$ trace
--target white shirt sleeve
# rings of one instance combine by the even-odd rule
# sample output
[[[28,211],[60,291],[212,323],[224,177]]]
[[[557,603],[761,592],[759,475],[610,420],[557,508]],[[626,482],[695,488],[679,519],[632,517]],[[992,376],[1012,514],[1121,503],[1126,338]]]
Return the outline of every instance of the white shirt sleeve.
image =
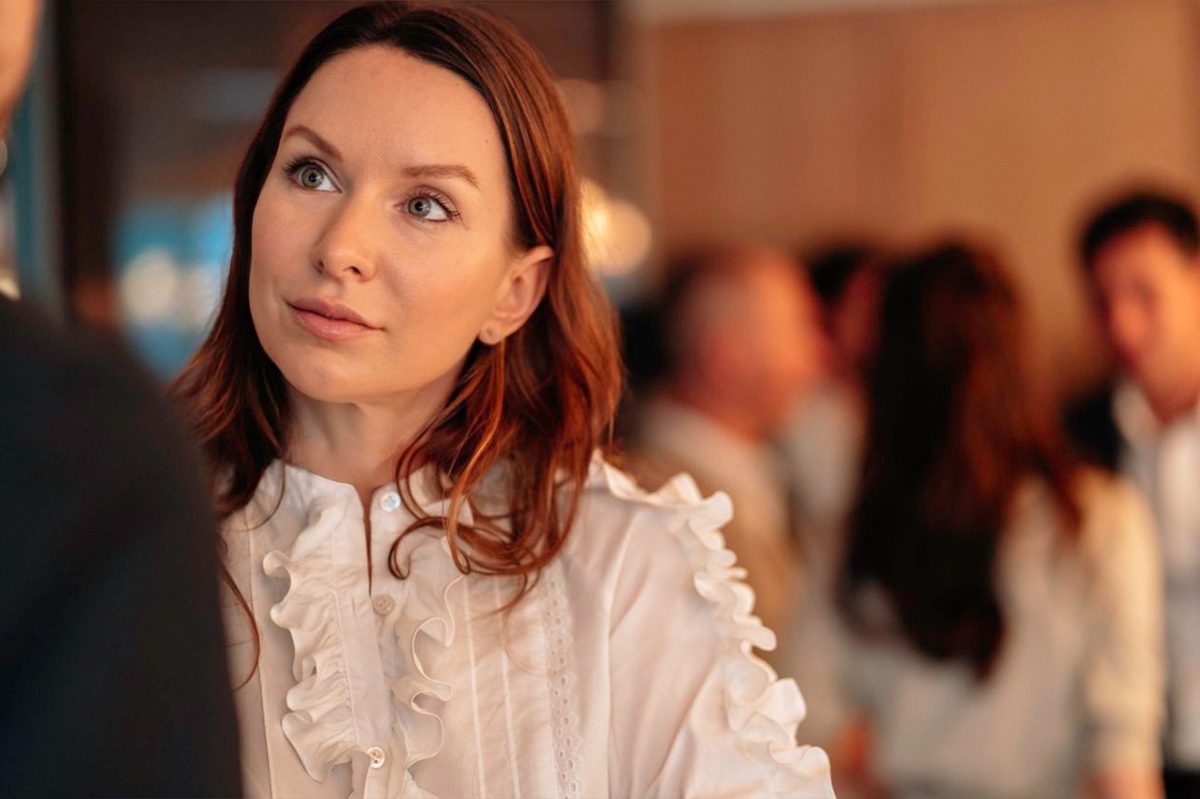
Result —
[[[718,529],[730,516],[729,499],[721,493],[703,501],[690,478],[680,476],[653,495],[629,495],[643,506],[633,512],[614,590],[610,637],[610,663],[612,699],[609,772],[612,795],[646,797],[832,797],[828,759],[820,748],[796,745],[794,733],[806,710],[794,681],[777,679],[774,670],[751,652],[752,646],[773,649],[775,636],[751,615],[753,592],[744,584]],[[618,485],[617,492],[637,489]]]
[[[1141,497],[1122,480],[1112,483],[1111,501],[1099,506],[1095,521],[1107,528],[1089,541],[1094,572],[1093,594],[1094,624],[1093,644],[1084,677],[1084,700],[1089,723],[1089,757],[1093,773],[1120,768],[1159,768],[1159,738],[1163,716],[1164,648],[1162,626],[1162,587],[1153,523]]]

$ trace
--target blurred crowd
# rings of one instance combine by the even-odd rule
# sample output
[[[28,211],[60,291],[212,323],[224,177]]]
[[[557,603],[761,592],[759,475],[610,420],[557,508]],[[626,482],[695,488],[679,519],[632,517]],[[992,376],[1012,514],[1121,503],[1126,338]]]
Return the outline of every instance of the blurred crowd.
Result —
[[[1007,263],[971,235],[922,243],[843,239],[802,254],[747,242],[698,249],[673,258],[654,296],[626,315],[626,344],[633,389],[622,425],[628,467],[651,489],[681,470],[692,474],[704,492],[728,492],[736,514],[725,534],[757,596],[756,611],[780,641],[767,657],[782,674],[798,680],[809,708],[800,739],[828,748],[841,797],[1118,797],[1200,797],[1200,238],[1193,206],[1171,192],[1138,189],[1121,193],[1095,208],[1078,236],[1077,256],[1113,368],[1101,387],[1084,397],[1057,397],[1035,377],[1025,308]]]

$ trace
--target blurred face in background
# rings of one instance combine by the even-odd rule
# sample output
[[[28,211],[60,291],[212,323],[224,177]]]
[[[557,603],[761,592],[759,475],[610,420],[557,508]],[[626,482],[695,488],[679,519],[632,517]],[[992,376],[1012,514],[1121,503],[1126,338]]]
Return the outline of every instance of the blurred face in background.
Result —
[[[1200,262],[1180,249],[1172,237],[1160,225],[1148,224],[1124,234],[1105,245],[1096,254],[1093,265],[1098,299],[1108,338],[1121,364],[1139,384],[1159,413],[1196,404],[1195,391],[1200,388]]]
[[[35,35],[39,4],[38,0],[0,0],[0,135],[7,131],[12,113],[20,96],[24,81],[34,53]]]
[[[750,299],[742,330],[748,355],[746,366],[746,403],[755,408],[765,429],[776,429],[789,415],[799,398],[806,394],[823,373],[825,341],[820,325],[819,307],[799,269],[789,261],[771,261],[748,273],[746,290]]]
[[[746,431],[757,437],[769,436],[788,418],[796,403],[824,373],[825,340],[820,325],[818,305],[798,265],[782,255],[769,250],[753,250],[742,253],[725,274],[709,276],[703,285],[697,287],[683,321],[695,344],[691,356],[694,393],[702,393],[709,405],[721,405],[725,419],[738,418]]]

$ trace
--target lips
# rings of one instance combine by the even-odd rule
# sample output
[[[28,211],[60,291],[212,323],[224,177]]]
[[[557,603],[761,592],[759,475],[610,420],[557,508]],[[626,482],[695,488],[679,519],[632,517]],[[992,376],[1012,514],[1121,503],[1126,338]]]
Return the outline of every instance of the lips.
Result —
[[[369,323],[360,315],[348,307],[320,299],[303,299],[288,303],[293,316],[299,325],[313,336],[326,340],[337,341],[364,335],[379,329]]]

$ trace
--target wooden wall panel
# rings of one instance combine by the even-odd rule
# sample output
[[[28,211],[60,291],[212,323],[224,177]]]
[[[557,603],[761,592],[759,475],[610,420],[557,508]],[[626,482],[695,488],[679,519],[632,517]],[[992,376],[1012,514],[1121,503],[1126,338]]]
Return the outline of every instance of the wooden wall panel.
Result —
[[[761,237],[785,243],[809,241],[835,230],[869,230],[904,243],[956,228],[981,231],[1010,256],[1030,304],[1042,365],[1069,385],[1088,378],[1097,365],[1072,249],[1079,217],[1097,196],[1117,184],[1144,176],[1192,191],[1200,186],[1200,82],[1197,78],[1197,7],[1187,0],[1058,0],[880,8],[752,18],[647,22],[640,32],[650,107],[656,109],[649,145],[653,167],[648,192],[663,247],[712,238]]]

